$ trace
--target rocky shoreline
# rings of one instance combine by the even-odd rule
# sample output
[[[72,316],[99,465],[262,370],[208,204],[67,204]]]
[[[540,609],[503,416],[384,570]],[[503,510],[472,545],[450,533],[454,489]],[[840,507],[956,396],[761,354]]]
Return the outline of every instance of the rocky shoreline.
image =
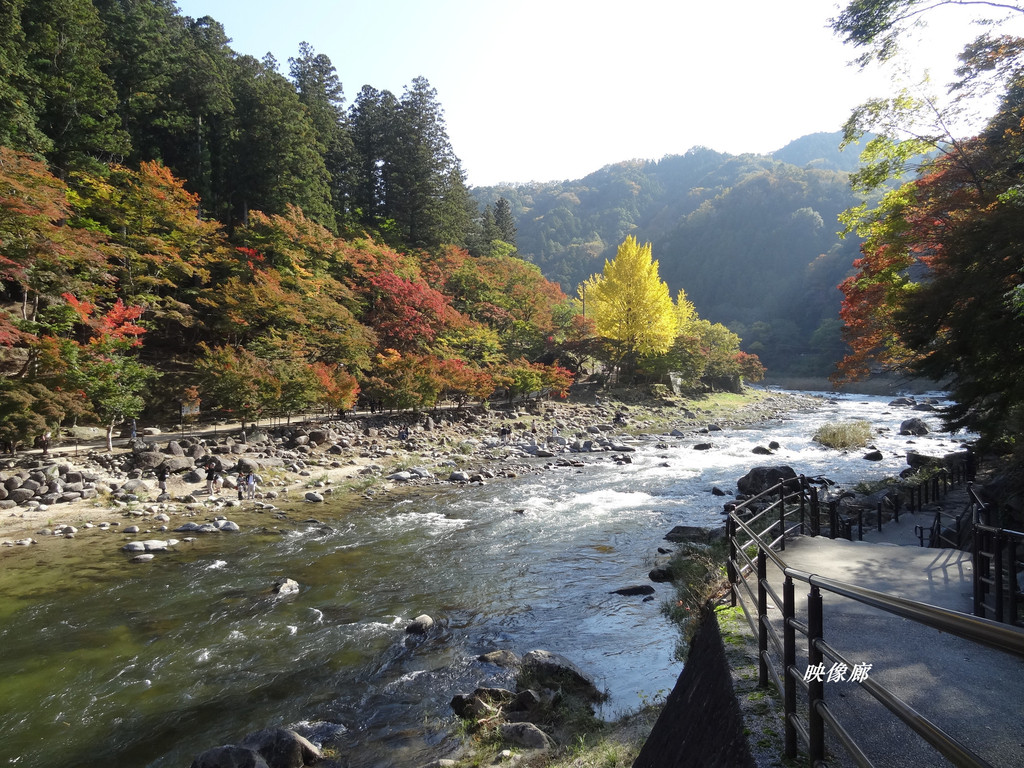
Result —
[[[816,407],[817,397],[750,389],[747,396],[726,402],[659,400],[627,401],[613,396],[563,402],[535,401],[508,408],[472,408],[445,410],[429,414],[366,414],[339,419],[246,430],[225,425],[185,437],[151,428],[111,453],[58,446],[45,456],[37,452],[0,462],[0,546],[29,546],[45,539],[75,538],[90,529],[143,536],[178,531],[191,535],[239,529],[231,517],[266,513],[283,520],[304,502],[317,504],[328,497],[358,499],[410,486],[482,483],[595,459],[627,463],[638,441],[695,434],[780,418],[791,412]],[[240,500],[239,479],[251,470],[261,479],[252,499]],[[209,494],[206,478],[211,465],[222,486]],[[133,546],[136,555],[159,551],[162,539],[151,539],[152,548]],[[156,470],[167,467],[166,490],[160,490]]]

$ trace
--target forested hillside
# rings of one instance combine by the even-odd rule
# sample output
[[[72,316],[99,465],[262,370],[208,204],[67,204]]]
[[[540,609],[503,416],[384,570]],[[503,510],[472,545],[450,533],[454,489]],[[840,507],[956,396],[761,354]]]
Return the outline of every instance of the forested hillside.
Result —
[[[347,106],[340,77],[327,57],[302,44],[286,66],[236,52],[216,19],[183,17],[172,0],[13,0],[0,7],[0,442],[9,450],[78,420],[103,423],[110,437],[117,423],[140,416],[164,423],[195,412],[250,420],[316,409],[345,410],[360,399],[369,408],[432,408],[438,403],[563,392],[583,368],[625,381],[664,382],[668,371],[685,363],[687,387],[738,386],[738,382],[763,371],[756,359],[739,351],[739,337],[699,316],[681,294],[676,306],[651,260],[649,282],[661,298],[658,321],[666,333],[655,345],[595,331],[596,323],[535,265],[516,257],[516,225],[509,201],[499,198],[479,208],[467,190],[436,93],[424,77],[416,77],[400,96],[366,85]]]
[[[757,353],[772,372],[828,374],[843,353],[838,316],[841,296],[836,286],[848,275],[858,250],[857,238],[840,239],[838,213],[858,203],[849,187],[848,170],[856,165],[857,147],[839,152],[840,134],[815,134],[789,144],[774,156],[731,156],[700,147],[659,161],[631,161],[608,166],[580,180],[474,189],[474,194],[483,205],[507,198],[516,219],[518,251],[572,296],[581,282],[601,269],[626,234],[652,243],[664,278],[673,292],[683,289],[703,317],[726,324],[743,338],[745,350]]]

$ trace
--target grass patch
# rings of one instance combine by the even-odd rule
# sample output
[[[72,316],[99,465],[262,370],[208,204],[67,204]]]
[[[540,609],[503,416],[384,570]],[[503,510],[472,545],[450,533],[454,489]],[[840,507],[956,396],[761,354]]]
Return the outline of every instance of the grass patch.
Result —
[[[829,448],[840,449],[856,448],[865,446],[871,438],[872,432],[870,423],[863,420],[846,422],[830,422],[822,425],[815,433],[813,440]]]
[[[704,605],[721,595],[726,586],[725,564],[728,553],[727,545],[724,541],[715,543],[708,547],[682,545],[669,562],[676,590],[676,598],[662,606],[663,613],[679,626],[681,637],[676,649],[677,658],[685,661],[691,639],[699,625],[701,612]]]
[[[879,479],[873,480],[861,480],[854,484],[853,489],[854,492],[861,495],[871,495],[883,491],[902,486],[905,482],[898,478],[890,476]]]

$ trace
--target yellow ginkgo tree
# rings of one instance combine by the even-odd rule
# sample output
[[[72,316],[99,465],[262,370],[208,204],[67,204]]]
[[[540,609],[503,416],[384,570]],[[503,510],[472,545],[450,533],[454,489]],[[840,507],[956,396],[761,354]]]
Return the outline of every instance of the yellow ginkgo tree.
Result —
[[[653,259],[651,243],[641,245],[630,235],[619,247],[614,260],[605,262],[603,273],[591,277],[579,287],[587,316],[593,320],[598,335],[609,342],[617,366],[625,380],[632,378],[638,362],[645,357],[662,354],[670,348],[679,330],[680,319],[666,283],[660,278],[658,262]]]

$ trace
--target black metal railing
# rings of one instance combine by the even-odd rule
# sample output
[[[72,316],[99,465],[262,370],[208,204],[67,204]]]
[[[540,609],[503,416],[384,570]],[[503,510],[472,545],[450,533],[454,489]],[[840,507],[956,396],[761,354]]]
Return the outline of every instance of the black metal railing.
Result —
[[[949,463],[930,476],[906,487],[908,498],[908,510],[913,511],[921,511],[926,504],[940,501],[947,496],[951,490],[962,486],[973,479],[975,463],[973,457],[970,453],[960,453],[951,455],[964,458]]]
[[[999,526],[998,511],[981,500],[973,486],[968,485],[968,493],[973,520],[974,615],[1021,627],[1024,617],[1024,594],[1017,574],[1024,569],[1024,532]]]
[[[784,551],[786,535],[796,531],[813,533],[818,517],[817,490],[803,476],[780,484],[728,510],[729,559],[727,565],[733,605],[739,605],[758,640],[759,682],[764,687],[771,681],[783,695],[786,758],[797,758],[799,740],[806,746],[808,763],[812,768],[825,764],[827,733],[860,766],[872,766],[870,759],[825,701],[823,680],[804,671],[817,668],[827,659],[854,669],[853,663],[828,643],[822,592],[837,595],[881,611],[1024,658],[1024,631],[996,622],[883,593],[846,582],[815,575],[790,567],[778,552]],[[893,692],[866,675],[856,682],[884,707],[954,765],[978,768],[988,765],[980,756],[908,705]],[[805,621],[798,620],[794,583],[803,582],[810,586]],[[784,577],[781,597],[766,577],[769,563]],[[768,617],[769,601],[782,613],[782,637]],[[804,638],[800,645],[806,655],[806,665],[802,671],[797,664],[798,634]],[[807,701],[806,721],[799,716],[797,702],[801,689]],[[756,592],[750,583],[750,575],[756,574]]]
[[[919,512],[929,503],[943,501],[951,491],[970,482],[974,473],[973,455],[968,453],[964,458],[939,469],[939,471],[915,484],[906,487],[909,510]],[[938,509],[928,524],[915,526],[915,533],[921,547],[963,549],[969,542],[972,508],[969,502],[959,514]]]

